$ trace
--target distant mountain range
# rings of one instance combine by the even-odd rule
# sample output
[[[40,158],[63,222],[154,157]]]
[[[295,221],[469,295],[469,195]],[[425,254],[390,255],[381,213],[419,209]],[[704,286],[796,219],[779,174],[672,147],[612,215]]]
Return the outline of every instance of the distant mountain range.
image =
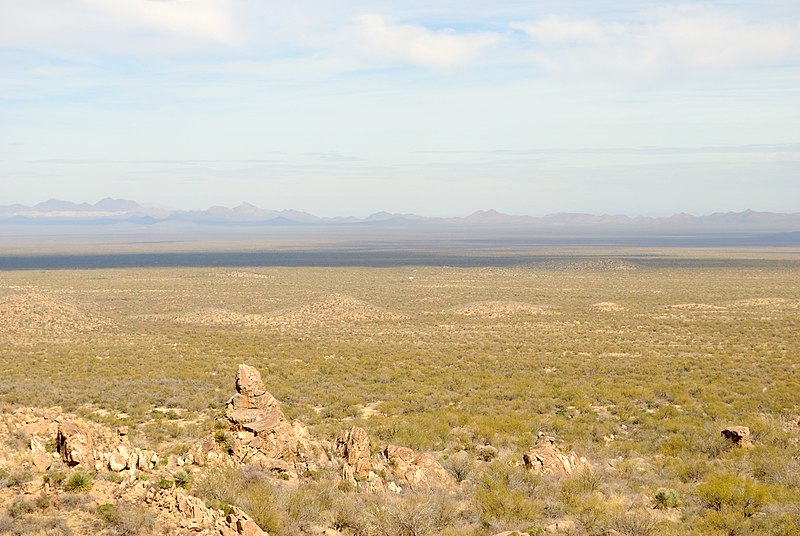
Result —
[[[246,202],[232,208],[214,206],[204,210],[184,211],[145,207],[132,200],[106,198],[94,204],[72,202],[53,199],[32,206],[16,205],[0,206],[0,224],[62,224],[103,225],[124,223],[140,225],[151,225],[166,222],[179,222],[204,225],[279,226],[283,225],[304,226],[328,225],[387,226],[454,225],[471,226],[594,228],[645,227],[708,228],[800,230],[800,213],[780,213],[751,211],[718,213],[700,216],[682,213],[666,217],[631,217],[623,215],[596,215],[580,213],[557,213],[541,217],[510,215],[491,210],[482,210],[464,217],[438,218],[407,214],[378,212],[362,219],[351,217],[318,217],[303,211],[262,209]]]

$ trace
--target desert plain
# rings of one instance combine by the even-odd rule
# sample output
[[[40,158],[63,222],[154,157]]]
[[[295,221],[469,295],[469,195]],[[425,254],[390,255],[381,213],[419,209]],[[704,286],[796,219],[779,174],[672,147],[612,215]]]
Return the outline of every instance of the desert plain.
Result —
[[[799,534],[800,518],[800,250],[791,247],[539,246],[502,252],[443,248],[427,256],[380,247],[382,262],[362,262],[370,253],[348,251],[339,263],[319,263],[326,253],[293,266],[236,260],[230,250],[222,262],[162,262],[75,268],[25,260],[37,255],[18,243],[5,251],[24,267],[0,270],[0,410],[0,532],[12,534],[333,534],[394,536],[528,534]],[[115,251],[108,258],[152,252],[154,246]],[[254,417],[235,416],[234,394]]]

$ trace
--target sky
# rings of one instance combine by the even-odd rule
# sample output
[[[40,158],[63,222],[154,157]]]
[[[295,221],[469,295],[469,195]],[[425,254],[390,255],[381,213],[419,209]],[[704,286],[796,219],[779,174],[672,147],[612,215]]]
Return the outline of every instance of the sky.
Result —
[[[611,0],[422,0],[0,0],[0,204],[32,204],[52,198],[91,203],[105,197],[133,199],[143,204],[185,209],[250,202],[263,208],[304,210],[320,216],[363,216],[379,211],[455,216],[486,209],[530,215],[570,212],[661,216],[681,212],[697,214],[746,210],[800,212],[800,4],[797,0],[674,2]]]

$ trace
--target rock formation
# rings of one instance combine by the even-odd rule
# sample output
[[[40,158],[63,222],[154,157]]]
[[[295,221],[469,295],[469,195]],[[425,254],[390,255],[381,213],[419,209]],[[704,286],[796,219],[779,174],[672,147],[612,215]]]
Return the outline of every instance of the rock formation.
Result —
[[[232,506],[227,516],[222,511],[207,507],[202,499],[187,494],[175,488],[167,489],[149,488],[144,499],[146,503],[168,512],[179,518],[181,527],[196,532],[213,528],[216,534],[223,536],[269,536],[253,520],[238,507]]]
[[[233,436],[232,455],[237,462],[250,462],[257,463],[267,469],[295,476],[325,464],[329,461],[320,444],[311,439],[304,425],[298,421],[290,423],[282,411],[279,402],[266,390],[258,370],[247,365],[239,365],[236,378],[236,393],[227,404],[226,417],[231,424]]]
[[[564,453],[555,443],[555,438],[540,434],[537,440],[537,444],[523,455],[523,460],[526,468],[531,471],[541,474],[570,475],[578,470],[588,466],[587,459],[578,457],[575,452]]]
[[[742,426],[730,426],[725,428],[721,432],[722,436],[738,447],[743,448],[749,448],[753,446],[750,437],[750,431],[748,427]]]
[[[95,460],[93,438],[86,428],[72,421],[64,421],[59,424],[56,440],[57,449],[64,463],[71,467],[81,464],[89,468],[94,468]]]
[[[338,436],[336,442],[336,454],[344,460],[346,464],[352,467],[354,474],[358,476],[364,476],[372,470],[372,467],[369,437],[364,429],[355,426],[343,431]]]
[[[455,487],[454,478],[428,453],[416,454],[411,448],[388,445],[384,452],[392,471],[400,482],[405,483],[411,490],[418,490],[438,488],[446,489]]]

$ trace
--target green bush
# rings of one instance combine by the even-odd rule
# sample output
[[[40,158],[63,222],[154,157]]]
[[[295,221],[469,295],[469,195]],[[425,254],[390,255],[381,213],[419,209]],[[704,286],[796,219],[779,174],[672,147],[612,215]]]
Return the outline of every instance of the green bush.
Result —
[[[86,492],[92,489],[93,481],[92,475],[81,471],[76,471],[70,475],[65,484],[65,490],[69,492]]]
[[[186,489],[190,487],[193,480],[193,476],[189,470],[182,470],[173,474],[173,479],[176,486]]]
[[[674,489],[659,488],[654,495],[652,501],[655,509],[668,509],[677,507],[680,501],[677,493]]]
[[[704,507],[715,511],[732,510],[747,518],[752,516],[767,502],[769,495],[767,487],[750,478],[742,477],[727,473],[710,475],[698,486],[697,491]]]
[[[544,507],[542,502],[530,496],[523,487],[519,485],[522,476],[516,473],[524,470],[517,467],[510,467],[498,458],[489,465],[478,481],[475,493],[475,499],[480,518],[485,523],[490,523],[494,521],[509,522],[535,521],[541,517]]]

